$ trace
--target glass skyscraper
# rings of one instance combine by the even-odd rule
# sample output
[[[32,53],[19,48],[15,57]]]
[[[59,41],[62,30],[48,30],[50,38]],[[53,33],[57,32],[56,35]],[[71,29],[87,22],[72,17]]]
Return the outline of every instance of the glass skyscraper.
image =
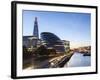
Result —
[[[38,40],[39,38],[39,36],[38,25],[37,17],[35,17],[34,25],[33,36],[37,37]]]

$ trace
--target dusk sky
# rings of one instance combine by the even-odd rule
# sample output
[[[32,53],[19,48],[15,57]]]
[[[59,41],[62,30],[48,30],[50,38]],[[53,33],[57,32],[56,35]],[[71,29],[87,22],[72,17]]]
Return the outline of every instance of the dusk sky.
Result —
[[[51,12],[39,11],[35,11],[23,10],[23,34],[24,36],[28,35],[32,35],[33,34],[33,30],[35,17],[39,18],[38,19],[39,37],[40,35],[40,33],[43,32],[51,32],[58,36],[61,40],[66,40],[70,41],[71,48],[73,48],[77,47],[90,45],[91,37],[91,14],[87,13],[75,13],[71,12],[73,13],[69,12]]]

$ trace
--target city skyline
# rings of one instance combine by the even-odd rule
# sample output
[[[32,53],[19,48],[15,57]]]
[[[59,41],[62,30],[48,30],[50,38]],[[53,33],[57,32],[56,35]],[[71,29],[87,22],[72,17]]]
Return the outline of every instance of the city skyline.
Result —
[[[92,25],[90,25],[91,15],[88,13],[77,13],[65,12],[67,13],[63,12],[53,12],[35,11],[23,10],[23,36],[30,35],[32,35],[33,31],[35,17],[39,18],[38,19],[39,37],[40,35],[40,33],[43,32],[51,32],[55,34],[62,40],[66,40],[70,41],[71,45],[70,43],[71,48],[73,48],[77,47],[90,45],[91,37],[91,30],[90,26]]]

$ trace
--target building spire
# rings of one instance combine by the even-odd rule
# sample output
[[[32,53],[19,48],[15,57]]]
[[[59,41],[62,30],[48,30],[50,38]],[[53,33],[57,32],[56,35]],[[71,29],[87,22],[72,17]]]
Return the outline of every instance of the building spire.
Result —
[[[37,17],[35,17],[34,25],[33,36],[37,37],[39,40],[39,36],[38,25]]]

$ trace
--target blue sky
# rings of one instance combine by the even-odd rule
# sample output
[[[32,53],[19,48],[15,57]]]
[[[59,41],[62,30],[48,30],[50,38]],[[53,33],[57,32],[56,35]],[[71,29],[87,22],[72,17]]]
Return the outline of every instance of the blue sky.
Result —
[[[38,19],[38,22],[39,34],[42,32],[51,32],[57,35],[60,39],[65,40],[66,40],[70,41],[71,45],[72,48],[81,46],[90,45],[91,37],[91,27],[90,23],[91,25],[90,19],[91,21],[91,15],[88,13],[77,13],[65,12],[67,13],[63,12],[53,12],[39,11],[35,11],[23,10],[23,35],[32,35],[33,31],[35,17],[39,18]]]

